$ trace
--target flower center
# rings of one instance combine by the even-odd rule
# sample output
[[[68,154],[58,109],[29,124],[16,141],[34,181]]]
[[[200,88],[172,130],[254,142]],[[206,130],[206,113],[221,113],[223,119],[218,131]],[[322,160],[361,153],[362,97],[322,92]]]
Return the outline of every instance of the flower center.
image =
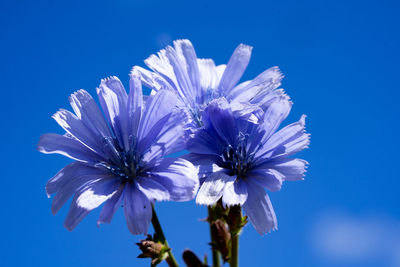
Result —
[[[135,143],[131,137],[130,140],[131,146],[128,152],[125,151],[119,146],[117,141],[115,139],[114,144],[115,149],[117,152],[117,160],[111,160],[108,162],[101,162],[96,164],[96,166],[100,166],[105,168],[111,172],[115,176],[121,179],[121,183],[131,182],[138,176],[143,175],[144,171],[144,167],[142,163],[141,157],[138,157],[135,152]]]
[[[239,178],[245,178],[246,174],[250,167],[253,156],[247,153],[247,140],[246,136],[241,134],[238,139],[235,146],[229,145],[226,147],[221,156],[223,163],[223,168],[230,170],[230,175],[235,175]]]

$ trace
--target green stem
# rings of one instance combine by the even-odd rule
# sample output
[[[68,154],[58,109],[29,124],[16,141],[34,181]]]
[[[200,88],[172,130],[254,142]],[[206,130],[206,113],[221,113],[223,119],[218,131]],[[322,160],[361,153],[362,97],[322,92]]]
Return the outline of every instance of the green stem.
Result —
[[[152,205],[152,224],[155,232],[158,237],[163,244],[168,248],[169,248],[168,255],[168,256],[166,259],[166,261],[170,267],[179,267],[177,262],[174,256],[173,255],[171,250],[166,239],[162,229],[156,213],[154,207],[153,203]]]
[[[230,267],[238,267],[238,260],[239,238],[239,234],[235,234],[231,240],[231,254],[230,263]]]
[[[239,205],[235,205],[237,206],[232,206],[229,211],[228,218],[228,223],[231,235],[231,243],[230,262],[230,267],[238,267],[239,263],[238,261],[239,253],[239,235],[243,226],[243,222],[241,208]]]
[[[208,207],[208,216],[210,228],[210,232],[212,245],[212,249],[213,267],[220,267],[220,255],[219,251],[215,248],[215,240],[213,234],[212,235],[211,222],[215,219],[214,216],[213,207],[209,206]]]

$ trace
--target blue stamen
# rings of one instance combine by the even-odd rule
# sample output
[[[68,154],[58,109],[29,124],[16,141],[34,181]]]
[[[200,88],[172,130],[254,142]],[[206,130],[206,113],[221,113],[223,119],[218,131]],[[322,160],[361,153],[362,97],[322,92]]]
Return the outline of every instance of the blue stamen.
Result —
[[[235,147],[231,145],[228,145],[221,155],[221,158],[225,166],[224,167],[231,170],[231,175],[236,175],[240,178],[243,178],[250,167],[254,155],[247,153],[248,135],[240,133],[236,143]]]

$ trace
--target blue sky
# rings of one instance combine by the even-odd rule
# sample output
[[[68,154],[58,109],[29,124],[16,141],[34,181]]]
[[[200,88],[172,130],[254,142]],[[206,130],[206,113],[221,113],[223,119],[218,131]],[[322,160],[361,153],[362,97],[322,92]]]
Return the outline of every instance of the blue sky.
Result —
[[[91,213],[72,233],[63,228],[67,207],[54,217],[50,212],[51,201],[45,194],[44,186],[47,180],[70,161],[60,156],[41,154],[34,149],[40,135],[47,132],[63,133],[50,116],[60,108],[69,108],[68,95],[82,87],[94,95],[101,78],[116,74],[127,85],[130,67],[143,64],[145,58],[178,38],[190,38],[199,57],[212,57],[219,64],[225,63],[236,46],[241,42],[254,46],[252,59],[244,78],[251,78],[271,66],[278,65],[286,76],[282,86],[292,98],[295,104],[286,124],[296,121],[304,113],[308,115],[307,128],[312,135],[310,149],[300,154],[311,163],[305,181],[286,183],[281,191],[270,195],[278,217],[279,230],[263,237],[259,236],[251,226],[246,227],[241,238],[240,262],[242,266],[339,266],[400,266],[400,229],[398,156],[399,146],[399,45],[399,4],[395,1],[215,1],[67,1],[19,1],[0,2],[0,70],[2,99],[0,109],[2,116],[1,136],[2,186],[1,201],[2,205],[0,255],[1,266],[149,266],[149,261],[137,259],[138,251],[134,244],[140,237],[130,235],[120,209],[111,224],[97,228],[95,223],[100,210]],[[208,227],[201,219],[206,216],[205,208],[189,203],[159,203],[156,208],[170,243],[179,259],[183,249],[190,248],[200,255],[208,253]]]

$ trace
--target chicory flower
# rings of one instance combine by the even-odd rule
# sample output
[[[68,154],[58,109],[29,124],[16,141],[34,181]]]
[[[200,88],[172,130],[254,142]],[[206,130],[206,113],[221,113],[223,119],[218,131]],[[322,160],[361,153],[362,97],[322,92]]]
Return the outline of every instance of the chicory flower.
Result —
[[[152,70],[152,72],[136,65],[135,69],[140,72],[144,85],[152,89],[153,93],[160,90],[165,89],[176,93],[177,97],[180,101],[181,107],[187,111],[190,115],[193,128],[200,127],[202,122],[201,117],[202,112],[212,100],[223,97],[228,101],[233,103],[232,108],[235,113],[246,114],[251,115],[258,107],[265,111],[271,103],[282,98],[287,98],[282,89],[278,89],[281,83],[283,76],[278,67],[272,67],[263,72],[253,79],[240,83],[239,82],[250,60],[252,47],[247,45],[241,44],[237,47],[226,65],[223,64],[216,66],[212,59],[205,59],[197,58],[194,48],[189,40],[175,40],[174,47],[169,46],[146,59],[145,64]]]
[[[57,213],[70,197],[74,196],[65,222],[65,227],[69,230],[74,229],[89,212],[103,204],[98,223],[110,223],[115,212],[122,204],[130,233],[135,234],[146,234],[152,217],[152,202],[157,201],[187,201],[194,198],[198,188],[197,170],[189,161],[177,158],[164,158],[164,156],[181,150],[183,146],[182,133],[188,116],[176,107],[175,94],[165,90],[149,96],[145,102],[142,92],[142,87],[139,75],[135,70],[130,73],[130,91],[128,95],[120,81],[116,76],[102,80],[97,92],[104,115],[92,97],[85,90],[80,90],[70,96],[70,102],[75,114],[66,110],[60,110],[52,116],[67,133],[63,135],[49,133],[42,135],[37,147],[40,152],[61,154],[75,160],[60,171],[46,184],[46,191],[49,196],[55,194],[52,204],[52,213]]]
[[[282,121],[286,118],[290,111],[292,103],[285,99],[274,102],[257,122],[250,121],[245,117],[235,113],[226,99],[221,98],[213,101],[204,109],[202,116],[202,127],[195,132],[188,141],[187,148],[191,153],[185,157],[201,167],[204,176],[196,199],[196,203],[210,206],[221,200],[224,206],[240,205],[257,231],[261,234],[267,233],[272,230],[277,229],[277,219],[269,197],[265,190],[274,191],[280,191],[283,181],[302,180],[307,164],[305,160],[289,157],[309,146],[309,134],[305,133],[305,116],[303,115],[299,121],[291,124],[277,131]]]

